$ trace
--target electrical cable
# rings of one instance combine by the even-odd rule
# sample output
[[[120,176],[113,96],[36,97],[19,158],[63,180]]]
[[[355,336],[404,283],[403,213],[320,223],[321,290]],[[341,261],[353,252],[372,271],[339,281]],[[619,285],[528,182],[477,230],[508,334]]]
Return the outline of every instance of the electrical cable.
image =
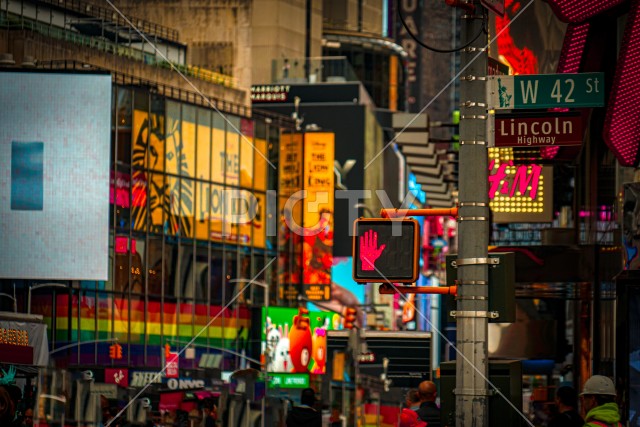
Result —
[[[435,48],[424,43],[415,36],[409,28],[401,12],[399,5],[400,0],[398,0],[398,15],[403,26],[409,35],[421,46],[429,50],[439,53],[453,53],[458,52],[468,47],[476,41],[483,33],[488,34],[485,25],[472,40],[463,46],[453,49],[441,49]]]

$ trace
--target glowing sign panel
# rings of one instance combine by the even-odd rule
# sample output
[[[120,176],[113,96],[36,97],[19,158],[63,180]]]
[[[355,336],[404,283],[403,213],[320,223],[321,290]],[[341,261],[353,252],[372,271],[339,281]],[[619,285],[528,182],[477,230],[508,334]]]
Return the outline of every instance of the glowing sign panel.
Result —
[[[489,150],[490,161],[489,174],[489,189],[490,207],[493,213],[493,221],[497,223],[522,222],[550,222],[552,218],[552,168],[535,164],[525,165],[514,165],[513,161],[505,160],[508,148],[494,149]],[[502,161],[498,160],[502,157]]]
[[[409,283],[417,281],[419,268],[419,223],[413,219],[389,219],[375,218],[373,219],[359,219],[354,223],[353,256],[354,261],[353,278],[357,283],[378,282],[400,282]]]

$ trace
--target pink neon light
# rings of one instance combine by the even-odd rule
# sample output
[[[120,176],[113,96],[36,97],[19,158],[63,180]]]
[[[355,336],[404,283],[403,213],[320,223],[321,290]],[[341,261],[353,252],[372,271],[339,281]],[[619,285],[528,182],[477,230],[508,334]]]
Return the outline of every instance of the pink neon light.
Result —
[[[116,237],[115,252],[120,254],[124,253],[126,254],[128,250],[128,238],[126,237]]]
[[[640,112],[640,84],[635,77],[640,69],[640,3],[636,0],[629,2],[630,6],[621,49],[607,109],[603,132],[603,138],[622,166],[635,166],[638,160],[640,136],[640,124],[637,119]],[[548,0],[549,4],[560,19],[566,22],[582,25],[574,26],[570,24],[564,43],[558,72],[578,72],[585,53],[586,39],[589,28],[587,21],[611,8],[623,4],[626,0]],[[542,152],[543,158],[554,158],[557,152],[557,148],[555,152],[548,150]]]
[[[640,139],[640,123],[637,119],[640,115],[640,85],[638,81],[638,74],[640,70],[640,1],[633,1],[628,15],[619,57],[611,92],[604,125],[603,136],[606,143],[623,166],[635,166],[638,158],[638,147]]]
[[[378,249],[378,233],[368,229],[363,236],[360,236],[359,243],[360,252],[359,256],[362,263],[362,271],[373,271],[375,268],[374,263],[380,256],[386,245],[382,244]]]
[[[536,199],[542,170],[542,166],[534,164],[518,166],[512,182],[507,181],[508,176],[505,169],[509,166],[513,166],[512,162],[500,164],[497,168],[496,172],[488,176],[490,186],[489,193],[489,198],[494,199],[497,193],[514,197],[516,191],[519,191],[522,196],[526,196],[527,192],[532,200]],[[492,160],[489,167],[489,171],[493,171],[496,165],[496,161]],[[531,167],[531,172],[528,171]],[[531,190],[528,189],[530,185]]]
[[[518,47],[515,42],[510,32],[511,18],[507,12],[505,15],[496,17],[496,32],[500,34],[497,41],[498,49],[499,54],[505,57],[513,69],[515,74],[536,74],[538,71],[538,60],[534,53],[527,47]],[[505,0],[505,9],[513,14],[517,13],[521,9],[522,5],[520,1],[514,0]]]
[[[566,31],[557,69],[557,73],[579,73],[581,62],[584,55],[585,48],[590,25],[589,23],[584,23],[580,24],[569,24]],[[556,146],[552,147],[541,147],[540,150],[541,157],[545,159],[553,159],[558,154],[560,147]]]
[[[556,15],[563,21],[569,23],[579,23],[591,18],[613,7],[623,3],[625,0],[546,0]]]

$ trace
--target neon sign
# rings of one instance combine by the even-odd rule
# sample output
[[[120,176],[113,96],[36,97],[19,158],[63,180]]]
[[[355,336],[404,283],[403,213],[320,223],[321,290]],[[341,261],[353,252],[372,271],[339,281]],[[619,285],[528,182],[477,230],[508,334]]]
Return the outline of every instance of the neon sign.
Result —
[[[527,165],[513,166],[513,162],[503,163],[496,167],[496,161],[492,160],[489,167],[489,171],[497,169],[495,173],[489,175],[489,181],[490,185],[489,194],[489,198],[493,200],[498,194],[507,195],[513,198],[518,190],[519,195],[524,196],[528,195],[532,200],[536,200],[539,189],[541,177],[542,166],[533,164]],[[512,181],[507,180],[507,167],[515,169]]]
[[[629,2],[630,6],[606,114],[603,135],[605,141],[622,166],[634,166],[638,159],[640,136],[640,122],[636,119],[640,113],[640,83],[636,77],[640,69],[640,2]],[[616,6],[621,5],[626,0],[548,0],[549,4],[559,18],[569,24],[565,38],[557,72],[577,72],[585,55],[587,37],[590,27],[589,20]],[[554,157],[557,150],[546,152],[547,157]]]
[[[552,218],[552,202],[553,198],[552,173],[552,168],[548,166],[543,166],[536,164],[514,165],[513,158],[509,148],[491,148],[489,152],[490,163],[488,175],[490,207],[493,213],[493,221],[497,223],[522,222],[550,222]]]

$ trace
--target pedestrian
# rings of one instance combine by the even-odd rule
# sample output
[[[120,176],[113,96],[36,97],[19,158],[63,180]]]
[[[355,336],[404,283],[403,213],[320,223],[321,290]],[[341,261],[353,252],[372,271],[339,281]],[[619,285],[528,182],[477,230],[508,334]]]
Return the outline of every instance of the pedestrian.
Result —
[[[342,417],[341,413],[340,408],[337,404],[332,407],[330,418],[329,419],[330,427],[342,427],[343,423],[342,422]]]
[[[25,410],[24,416],[22,424],[23,427],[33,427],[33,409],[29,408]]]
[[[416,411],[419,409],[421,401],[420,402],[420,397],[418,389],[410,389],[405,396],[405,407],[411,410]]]
[[[420,398],[420,408],[416,411],[420,420],[425,421],[429,427],[441,427],[440,416],[440,408],[436,405],[437,389],[435,383],[428,381],[424,381],[419,384],[418,390]]]
[[[555,401],[558,413],[551,420],[548,425],[548,427],[582,427],[584,423],[583,419],[577,411],[577,392],[571,387],[567,386],[563,386],[556,389]]]
[[[212,400],[207,398],[205,399],[203,404],[204,422],[204,427],[215,427],[217,416],[216,406]]]
[[[618,410],[618,406],[615,402],[616,393],[613,381],[607,377],[599,375],[594,375],[585,382],[583,390],[580,395],[582,402],[582,406],[583,410],[586,414],[584,427],[622,427]]]
[[[16,417],[17,413],[16,409],[17,407],[16,403],[13,399],[10,393],[7,389],[5,385],[0,385],[0,425],[4,427],[18,427],[19,423]]]
[[[405,396],[405,401],[400,416],[399,427],[422,427],[427,426],[425,422],[419,419],[417,411],[419,408],[421,403],[418,389],[410,389]]]
[[[322,423],[322,415],[313,407],[315,403],[315,391],[311,388],[304,388],[301,393],[301,404],[293,407],[287,416],[286,423],[286,427],[321,427]]]

